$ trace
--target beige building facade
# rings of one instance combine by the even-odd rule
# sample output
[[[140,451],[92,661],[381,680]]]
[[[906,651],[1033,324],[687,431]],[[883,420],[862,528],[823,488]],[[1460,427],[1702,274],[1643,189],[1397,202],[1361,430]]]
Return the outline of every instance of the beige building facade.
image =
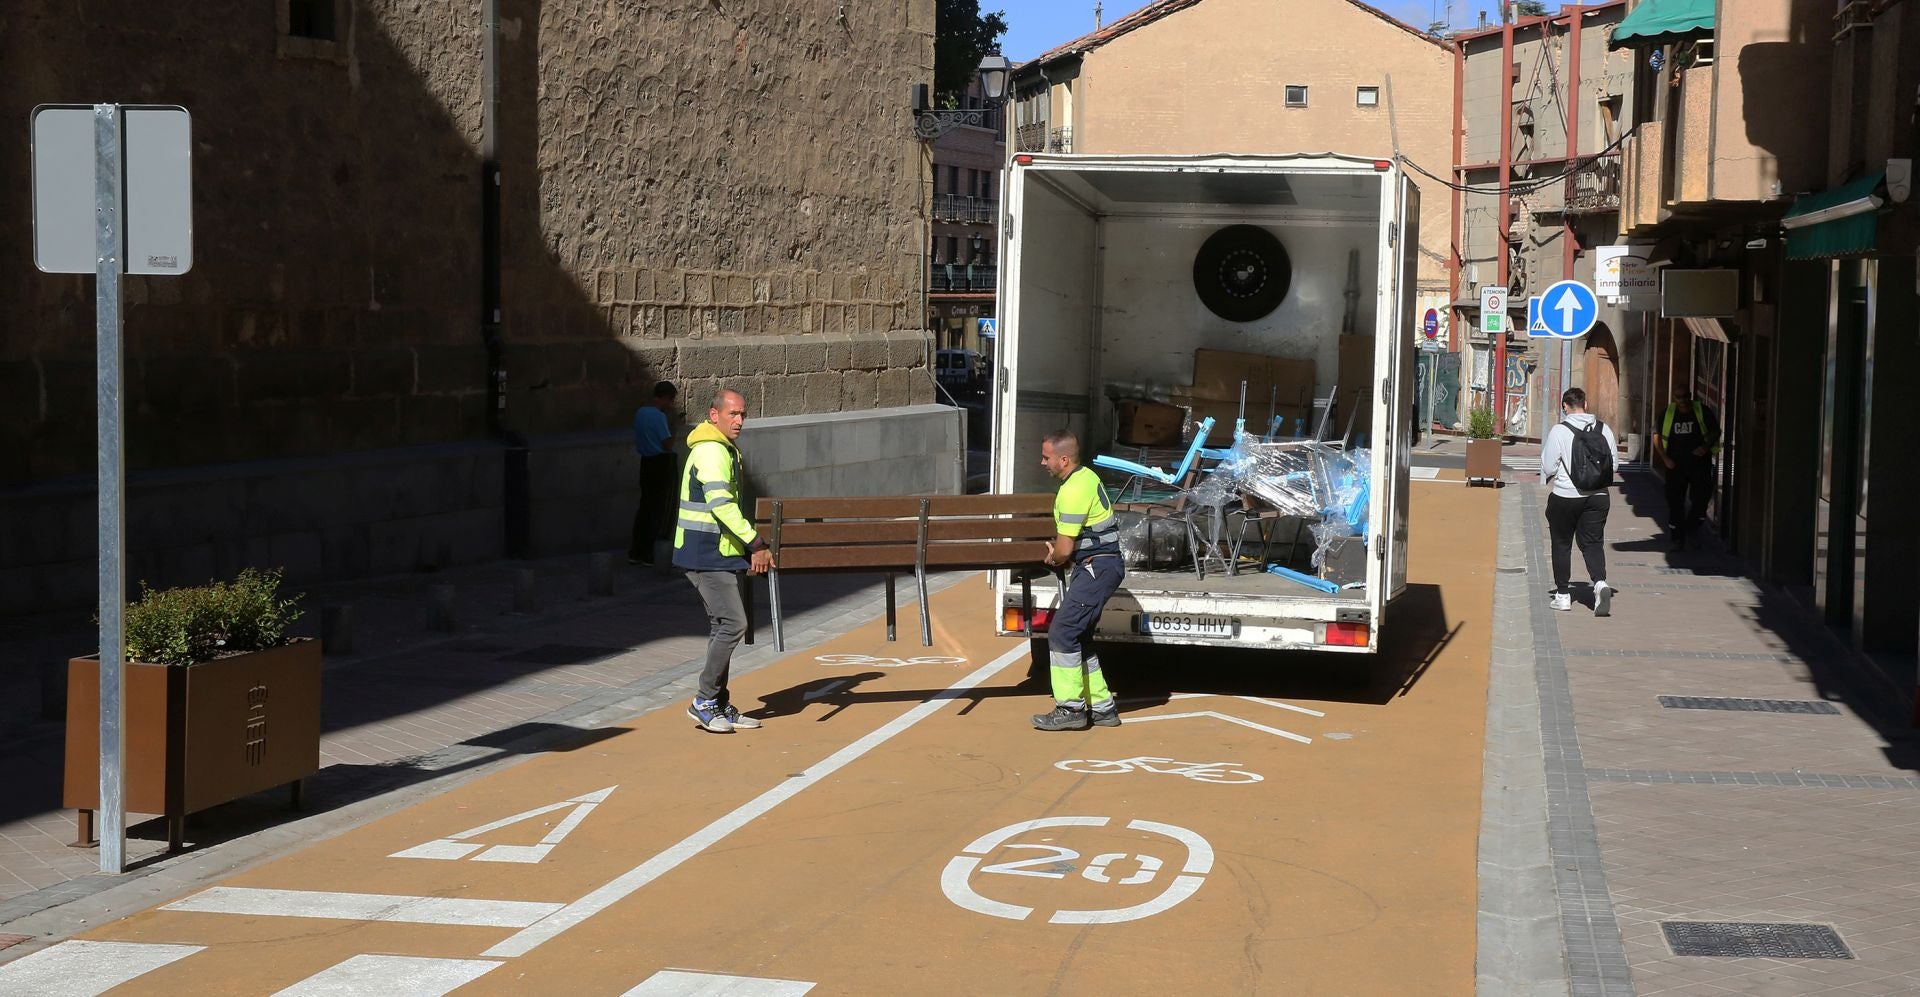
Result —
[[[1063,45],[1016,69],[1012,115],[1015,151],[1115,154],[1298,153],[1330,152],[1386,159],[1398,152],[1438,176],[1447,176],[1453,115],[1451,52],[1435,40],[1356,0],[1161,0],[1082,38]],[[1445,310],[1450,206],[1443,187],[1416,175],[1421,192],[1419,307]]]

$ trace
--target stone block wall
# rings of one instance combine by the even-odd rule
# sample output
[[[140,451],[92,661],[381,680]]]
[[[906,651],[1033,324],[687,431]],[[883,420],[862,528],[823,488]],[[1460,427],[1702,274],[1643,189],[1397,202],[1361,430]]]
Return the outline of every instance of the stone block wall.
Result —
[[[330,498],[324,515],[224,522],[226,536],[204,549],[167,529],[129,534],[156,579],[224,573],[263,560],[311,566],[329,577],[436,559],[419,522],[459,516],[478,533],[450,545],[458,551],[499,550],[498,513],[476,514],[467,477],[408,480],[406,497],[370,498],[326,478],[357,481],[359,460],[443,445],[497,451],[503,438],[622,432],[656,379],[672,377],[703,402],[722,378],[741,385],[758,416],[856,412],[930,402],[934,394],[924,334],[897,331],[922,324],[925,151],[910,135],[909,87],[931,78],[933,0],[868,5],[825,0],[500,1],[498,108],[494,132],[500,189],[503,406],[490,408],[491,369],[482,334],[483,31],[479,4],[339,0],[335,40],[289,39],[282,0],[147,4],[107,0],[86,4],[0,4],[0,116],[23,123],[35,104],[101,100],[185,105],[193,115],[195,269],[182,277],[126,280],[125,390],[128,470],[140,474],[201,473],[199,496],[222,493],[207,475],[234,475],[264,496],[276,490],[257,475],[285,473],[293,512],[313,493]],[[0,229],[23,237],[0,240],[0,298],[9,308],[0,346],[0,509],[61,520],[59,552],[0,546],[0,613],[36,600],[22,594],[90,557],[94,424],[93,279],[34,270],[27,156],[0,156]]]

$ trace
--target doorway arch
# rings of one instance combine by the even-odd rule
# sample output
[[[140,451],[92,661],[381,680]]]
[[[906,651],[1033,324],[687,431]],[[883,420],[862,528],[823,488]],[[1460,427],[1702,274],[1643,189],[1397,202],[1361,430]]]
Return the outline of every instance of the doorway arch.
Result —
[[[1583,361],[1584,367],[1584,386],[1587,396],[1588,410],[1607,425],[1614,428],[1616,437],[1624,442],[1625,433],[1620,421],[1620,376],[1618,352],[1614,339],[1606,325],[1600,324],[1595,327],[1586,339]]]

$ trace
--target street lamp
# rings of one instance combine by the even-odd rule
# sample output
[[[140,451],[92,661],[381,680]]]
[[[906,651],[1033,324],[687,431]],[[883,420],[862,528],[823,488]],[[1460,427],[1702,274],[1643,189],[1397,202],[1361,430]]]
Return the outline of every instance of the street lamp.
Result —
[[[940,109],[932,107],[929,97],[929,87],[925,84],[916,84],[913,89],[914,135],[923,141],[932,141],[959,125],[988,127],[988,113],[1004,102],[1012,66],[1010,60],[995,52],[983,57],[977,69],[983,106],[975,108]]]

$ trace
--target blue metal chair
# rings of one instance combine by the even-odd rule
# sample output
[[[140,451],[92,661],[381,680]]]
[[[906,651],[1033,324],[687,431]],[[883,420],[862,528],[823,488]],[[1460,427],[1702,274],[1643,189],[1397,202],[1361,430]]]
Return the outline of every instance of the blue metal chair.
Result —
[[[1108,455],[1096,455],[1093,460],[1095,466],[1151,479],[1165,485],[1174,486],[1183,480],[1199,455],[1214,424],[1214,420],[1210,417],[1202,420],[1197,429],[1194,440],[1179,466],[1170,472]]]

